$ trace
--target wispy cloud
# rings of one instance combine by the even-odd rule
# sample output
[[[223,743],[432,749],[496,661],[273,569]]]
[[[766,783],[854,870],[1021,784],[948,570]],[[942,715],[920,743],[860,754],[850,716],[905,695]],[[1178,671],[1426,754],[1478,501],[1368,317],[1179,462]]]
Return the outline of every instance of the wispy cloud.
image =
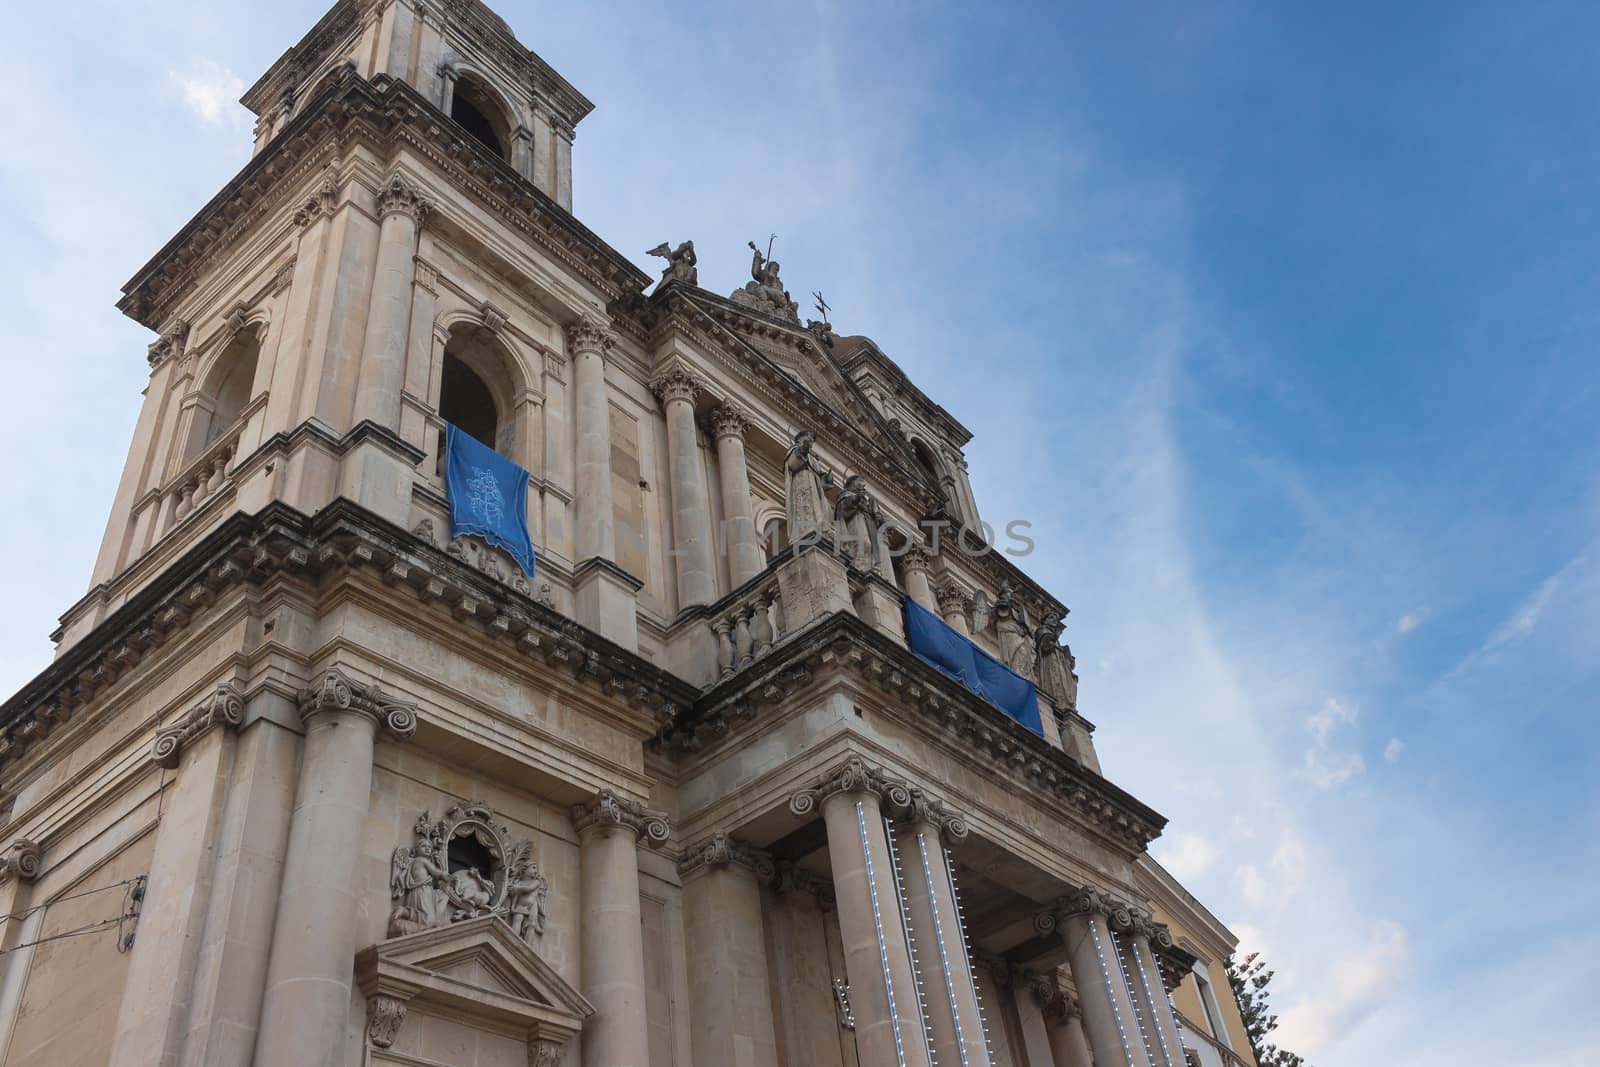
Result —
[[[1343,728],[1354,726],[1358,717],[1358,709],[1353,705],[1329,696],[1322,709],[1307,717],[1305,724],[1313,739],[1313,745],[1303,752],[1301,771],[1302,777],[1319,790],[1328,790],[1341,786],[1365,772],[1365,759],[1357,752],[1336,750],[1331,743],[1335,733]]]
[[[1182,881],[1189,881],[1199,877],[1209,869],[1218,857],[1219,849],[1201,833],[1184,832],[1173,835],[1172,840],[1158,851],[1156,858],[1172,875]]]
[[[1396,623],[1396,631],[1400,634],[1408,634],[1422,625],[1424,618],[1421,612],[1410,612],[1403,615]]]
[[[1324,1052],[1337,1036],[1347,1031],[1382,1004],[1400,976],[1411,954],[1407,931],[1397,923],[1381,920],[1374,924],[1364,944],[1334,962],[1316,997],[1302,997],[1281,1013],[1276,1039],[1279,1044],[1311,1058]]]
[[[1401,758],[1405,747],[1404,743],[1399,737],[1391,737],[1384,750],[1383,755],[1385,762],[1393,764]]]
[[[195,60],[185,72],[169,71],[169,79],[179,93],[184,107],[204,124],[218,127],[243,125],[248,114],[236,103],[244,88],[244,82],[230,69],[214,60]]]

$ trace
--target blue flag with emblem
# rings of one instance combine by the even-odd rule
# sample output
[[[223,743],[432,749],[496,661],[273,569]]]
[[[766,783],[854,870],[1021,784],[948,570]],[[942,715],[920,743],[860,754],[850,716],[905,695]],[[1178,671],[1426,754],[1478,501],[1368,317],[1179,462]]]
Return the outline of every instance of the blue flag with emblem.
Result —
[[[526,504],[529,473],[452,424],[446,423],[446,490],[450,511],[451,536],[472,534],[507,552],[531,580],[535,574],[535,557],[526,519]]]

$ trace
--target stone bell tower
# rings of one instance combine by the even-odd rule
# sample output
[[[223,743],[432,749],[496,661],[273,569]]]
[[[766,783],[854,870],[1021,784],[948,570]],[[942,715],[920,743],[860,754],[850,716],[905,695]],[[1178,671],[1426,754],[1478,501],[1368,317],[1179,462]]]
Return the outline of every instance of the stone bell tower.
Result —
[[[0,708],[0,1064],[492,1067],[1088,1067],[1184,1067],[1187,1033],[1168,996],[1200,958],[1226,957],[1227,931],[1143,864],[1164,819],[1102,775],[1062,631],[1066,607],[984,539],[962,449],[971,435],[868,339],[799,320],[776,264],[756,248],[751,282],[728,298],[700,287],[692,241],[656,249],[670,264],[657,283],[573,216],[572,138],[592,105],[478,0],[341,0],[244,95],[257,117],[254,158],[128,283],[119,308],[152,330],[149,383],[87,594],[62,616],[55,662]],[[442,448],[450,425],[528,473],[524,510],[537,573],[475,536],[452,536]],[[938,666],[916,634],[932,635],[1007,692]]]

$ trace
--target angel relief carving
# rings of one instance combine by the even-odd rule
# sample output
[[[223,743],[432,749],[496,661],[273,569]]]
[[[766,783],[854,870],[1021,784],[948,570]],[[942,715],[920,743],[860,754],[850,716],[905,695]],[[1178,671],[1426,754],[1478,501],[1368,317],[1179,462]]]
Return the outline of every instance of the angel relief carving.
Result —
[[[507,826],[495,823],[493,810],[487,805],[472,803],[453,805],[440,820],[434,821],[429,812],[423,812],[414,825],[415,843],[395,849],[391,861],[391,908],[388,936],[397,937],[488,915],[501,916],[523,941],[530,944],[545,931],[548,884],[532,855],[531,842],[511,842]]]

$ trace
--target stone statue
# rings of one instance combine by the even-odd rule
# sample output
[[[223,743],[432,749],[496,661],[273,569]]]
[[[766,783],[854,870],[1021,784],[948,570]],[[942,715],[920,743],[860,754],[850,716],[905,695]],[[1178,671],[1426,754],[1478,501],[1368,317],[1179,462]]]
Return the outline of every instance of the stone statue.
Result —
[[[996,634],[1001,650],[1003,663],[1024,678],[1034,678],[1037,655],[1036,645],[1032,634],[1027,627],[1027,616],[1024,607],[1014,599],[1012,584],[1008,581],[1003,583],[994,603],[992,613]]]
[[[645,254],[665,259],[669,262],[662,272],[662,281],[680,281],[693,285],[698,284],[697,271],[697,258],[694,248],[694,244],[692,240],[681,243],[676,249],[670,248],[668,242],[664,242],[650,250]]]
[[[548,893],[548,882],[539,873],[536,864],[524,859],[513,871],[506,888],[509,921],[516,935],[527,943],[544,933],[546,922],[546,904]]]
[[[834,513],[837,543],[841,553],[853,569],[870,573],[878,570],[883,553],[881,539],[882,516],[877,504],[866,489],[863,477],[859,474],[851,474],[846,480],[836,501]]]
[[[389,921],[389,936],[399,936],[442,925],[448,920],[449,902],[445,887],[449,878],[448,872],[436,861],[431,841],[423,839],[412,850],[404,847],[395,849],[391,865],[391,897],[396,902]]]
[[[798,323],[798,306],[784,288],[779,273],[781,268],[779,262],[767,258],[753,242],[748,242],[753,254],[751,271],[753,280],[731,295],[731,299],[740,304]]]
[[[452,917],[454,921],[475,917],[490,910],[495,890],[494,882],[483,876],[475,867],[464,867],[451,875],[450,886],[452,901],[457,908]]]
[[[1064,621],[1059,614],[1052,612],[1046,616],[1034,633],[1037,663],[1036,678],[1039,689],[1059,708],[1076,710],[1077,680],[1074,670],[1075,662],[1069,647],[1059,643]]]
[[[832,474],[813,454],[815,435],[811,430],[801,430],[794,436],[794,442],[785,457],[786,485],[786,505],[789,541],[791,545],[814,543],[825,528],[824,488],[832,483]]]

